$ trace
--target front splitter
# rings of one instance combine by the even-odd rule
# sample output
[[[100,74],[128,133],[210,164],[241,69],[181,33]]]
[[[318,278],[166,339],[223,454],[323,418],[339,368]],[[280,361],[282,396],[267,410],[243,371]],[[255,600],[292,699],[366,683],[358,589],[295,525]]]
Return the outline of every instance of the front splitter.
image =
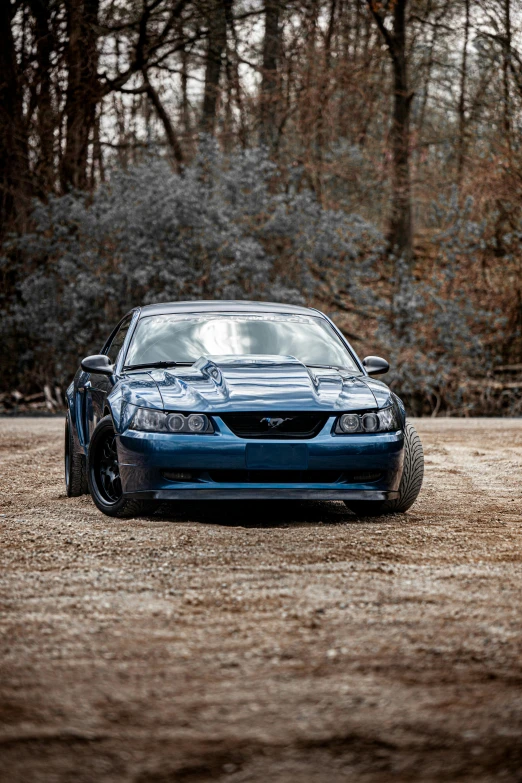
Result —
[[[242,488],[196,489],[175,489],[147,491],[125,494],[128,499],[156,500],[250,500],[255,499],[272,500],[276,499],[303,500],[374,501],[383,501],[398,498],[398,491],[379,491],[339,489],[280,488],[252,487]]]

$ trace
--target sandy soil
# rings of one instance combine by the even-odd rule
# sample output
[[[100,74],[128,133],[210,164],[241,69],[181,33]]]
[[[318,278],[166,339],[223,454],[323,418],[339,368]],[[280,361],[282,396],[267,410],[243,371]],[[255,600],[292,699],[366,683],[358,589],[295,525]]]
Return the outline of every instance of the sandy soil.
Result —
[[[408,515],[360,522],[339,503],[185,503],[154,518],[115,522],[100,515],[89,498],[66,499],[62,479],[62,421],[57,419],[0,419],[0,779],[7,781],[132,781],[136,783],[197,783],[209,780],[332,783],[351,781],[522,781],[522,420],[424,420],[416,422],[425,446],[427,475],[420,500]]]

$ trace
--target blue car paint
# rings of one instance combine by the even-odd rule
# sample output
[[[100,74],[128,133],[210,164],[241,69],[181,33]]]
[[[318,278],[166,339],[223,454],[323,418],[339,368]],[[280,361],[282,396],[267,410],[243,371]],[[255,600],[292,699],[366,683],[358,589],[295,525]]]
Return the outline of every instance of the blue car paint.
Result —
[[[396,403],[404,427],[405,407],[385,384],[368,376],[352,348],[332,322],[318,311],[295,306],[247,302],[185,302],[145,306],[134,311],[130,328],[117,361],[111,390],[103,398],[103,406],[96,415],[88,389],[93,379],[80,369],[66,392],[76,450],[87,456],[89,437],[99,417],[110,412],[115,427],[123,491],[128,496],[163,499],[224,498],[253,498],[382,499],[396,497],[402,472],[404,438],[402,429],[388,433],[341,435],[333,433],[339,413],[384,408]],[[360,375],[344,370],[307,367],[292,356],[203,356],[193,366],[159,370],[123,371],[125,356],[140,318],[159,313],[228,312],[293,313],[311,315],[327,320],[350,352],[360,370]],[[250,440],[234,435],[219,414],[257,411],[319,411],[331,414],[319,434],[309,440],[255,440],[267,447],[267,469],[272,469],[282,446],[294,443],[305,449],[308,469],[349,471],[372,470],[382,473],[377,482],[355,484],[339,481],[333,484],[315,483],[268,484],[212,482],[206,472],[213,469],[246,470]],[[141,432],[128,429],[134,406],[173,411],[208,413],[214,423],[215,433],[202,435]],[[197,479],[189,482],[171,481],[163,477],[163,470],[199,470]],[[112,335],[101,352],[106,354]]]
[[[128,430],[120,435],[118,450],[122,483],[127,493],[134,495],[144,492],[150,497],[169,499],[214,497],[223,489],[223,497],[280,497],[315,496],[322,499],[354,499],[354,492],[363,492],[366,499],[383,499],[375,495],[394,496],[398,489],[403,463],[403,433],[399,432],[346,436],[332,433],[337,416],[330,417],[320,433],[314,438],[304,442],[263,440],[249,441],[233,434],[217,414],[213,419],[217,430],[212,436],[188,435],[178,436],[178,448],[173,449],[171,434],[155,433],[151,439],[146,433]],[[380,481],[364,484],[336,483],[332,485],[320,483],[284,484],[229,483],[219,485],[202,476],[197,481],[171,482],[162,475],[163,470],[191,470],[195,471],[230,470],[243,470],[247,468],[246,454],[249,446],[261,444],[274,451],[293,443],[307,450],[307,467],[311,470],[364,470],[383,471]],[[289,466],[280,463],[281,470]]]
[[[209,357],[198,360],[192,367],[175,370],[152,370],[150,374],[157,384],[166,410],[210,412],[233,412],[258,410],[321,411],[365,410],[379,406],[377,398],[365,379],[360,378],[347,371],[342,371],[307,367],[293,357],[276,356],[222,357]],[[387,390],[387,402],[379,408],[391,404],[391,392]]]

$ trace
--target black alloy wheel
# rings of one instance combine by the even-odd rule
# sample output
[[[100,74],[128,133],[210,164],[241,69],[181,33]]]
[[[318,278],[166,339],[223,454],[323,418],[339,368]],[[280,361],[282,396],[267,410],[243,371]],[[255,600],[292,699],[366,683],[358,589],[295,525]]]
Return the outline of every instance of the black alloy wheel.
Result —
[[[89,489],[95,505],[107,516],[126,518],[151,514],[156,506],[155,501],[144,501],[125,498],[123,493],[118,460],[116,436],[110,415],[101,419],[93,432],[89,446],[88,457],[88,475]]]
[[[116,438],[114,432],[108,431],[105,436],[98,445],[98,451],[97,458],[94,463],[94,470],[96,474],[96,481],[99,489],[108,503],[115,503],[122,497],[122,490],[116,446]]]

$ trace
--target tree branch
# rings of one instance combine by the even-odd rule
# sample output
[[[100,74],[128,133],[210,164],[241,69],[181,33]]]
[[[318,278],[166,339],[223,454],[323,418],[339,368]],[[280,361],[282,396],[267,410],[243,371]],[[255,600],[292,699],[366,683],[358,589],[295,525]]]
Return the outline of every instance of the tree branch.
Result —
[[[144,88],[150,100],[154,107],[159,118],[162,123],[169,145],[172,151],[172,155],[177,172],[181,175],[184,158],[183,152],[172,123],[169,116],[162,103],[158,93],[149,80],[147,70],[143,69]]]
[[[394,62],[397,61],[397,57],[394,37],[386,27],[383,19],[376,7],[374,0],[367,0],[367,3],[370,10],[390,52],[390,54]]]

